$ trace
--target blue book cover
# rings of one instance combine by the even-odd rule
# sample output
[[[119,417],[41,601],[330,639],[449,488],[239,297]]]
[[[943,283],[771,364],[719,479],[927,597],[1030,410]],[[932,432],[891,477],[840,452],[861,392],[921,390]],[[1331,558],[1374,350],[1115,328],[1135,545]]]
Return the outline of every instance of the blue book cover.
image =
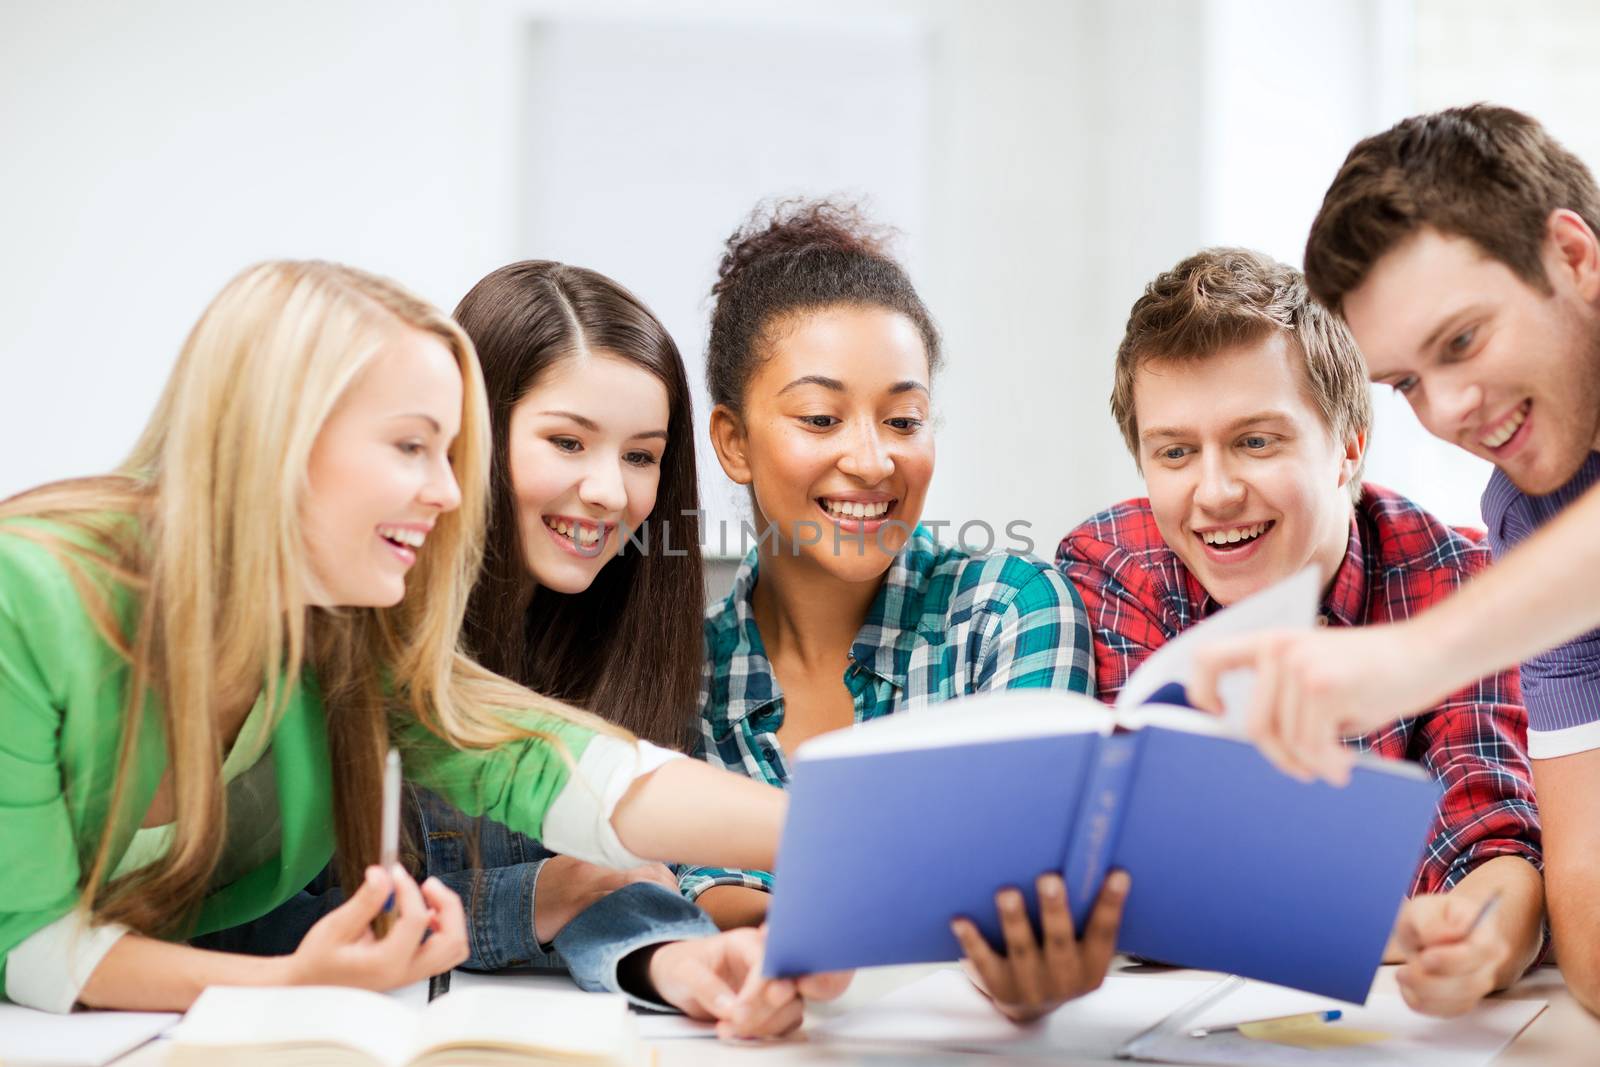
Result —
[[[992,942],[1001,937],[993,900],[996,888],[1012,884],[1023,890],[1036,915],[1035,878],[1042,872],[1060,870],[1078,808],[1082,784],[1110,719],[1104,708],[1086,700],[1078,724],[1072,712],[1021,710],[1043,726],[1032,734],[927,747],[815,758],[813,746],[803,746],[792,767],[790,808],[778,855],[774,894],[769,908],[765,968],[772,975],[791,975],[880,964],[947,961],[961,956],[949,923],[957,914],[971,918]],[[906,726],[998,728],[998,723],[977,703],[965,702],[974,714],[952,717],[955,704],[872,725],[903,733]],[[1017,707],[1001,696],[992,710],[997,716]]]
[[[965,914],[996,944],[1000,943],[992,896],[1005,885],[1022,887],[1036,916],[1032,882],[1042,871],[1063,871],[1075,915],[1084,915],[1108,868],[1128,869],[1133,881],[1117,946],[1123,951],[1183,966],[1221,970],[1354,1002],[1364,1001],[1394,919],[1417,867],[1434,815],[1439,789],[1418,766],[1398,762],[1363,761],[1346,788],[1297,782],[1271,767],[1247,742],[1218,734],[1215,722],[1192,711],[1157,709],[1127,717],[1137,728],[1124,734],[1051,732],[1038,726],[1052,715],[1058,732],[1105,709],[1080,695],[976,696],[896,723],[894,742],[885,751],[874,744],[875,723],[844,734],[815,757],[804,748],[797,756],[768,925],[766,971],[780,976],[874,965],[955,960],[961,955],[948,921]],[[959,738],[947,726],[954,714],[966,716],[968,729],[1013,734],[993,740]],[[917,720],[940,719],[924,747],[915,747]],[[1015,736],[1012,717],[1034,723],[1032,736]]]

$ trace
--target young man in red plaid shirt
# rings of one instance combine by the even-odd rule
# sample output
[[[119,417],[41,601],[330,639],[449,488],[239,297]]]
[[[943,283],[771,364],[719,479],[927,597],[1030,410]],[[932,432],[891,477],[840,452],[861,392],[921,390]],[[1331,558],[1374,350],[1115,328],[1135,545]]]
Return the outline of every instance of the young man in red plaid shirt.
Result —
[[[1440,599],[1489,563],[1479,534],[1451,529],[1405,498],[1360,480],[1371,415],[1365,367],[1346,328],[1309,298],[1299,272],[1251,251],[1216,248],[1191,257],[1154,279],[1134,307],[1118,354],[1112,408],[1146,482],[1149,498],[1128,501],[1088,519],[1061,542],[1056,561],[1083,597],[1094,633],[1098,693],[1111,701],[1142,659],[1187,626],[1311,564],[1327,577],[1320,621],[1327,626],[1356,626],[1405,618]],[[1514,671],[1488,677],[1427,711],[1347,744],[1425,766],[1444,788],[1434,831],[1389,947],[1403,994],[1417,1010],[1443,1015],[1463,1013],[1488,992],[1511,985],[1538,957],[1542,942],[1543,894],[1539,827],[1526,748],[1526,721]],[[1500,902],[1475,930],[1472,920],[1496,896]]]

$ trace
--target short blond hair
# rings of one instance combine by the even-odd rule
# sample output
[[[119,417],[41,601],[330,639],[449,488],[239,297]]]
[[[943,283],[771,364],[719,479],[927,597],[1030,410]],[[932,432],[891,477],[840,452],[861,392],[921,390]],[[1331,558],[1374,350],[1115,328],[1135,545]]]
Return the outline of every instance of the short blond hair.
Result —
[[[1137,370],[1150,361],[1195,362],[1280,332],[1286,335],[1300,354],[1306,390],[1336,441],[1343,441],[1353,434],[1369,434],[1372,416],[1366,366],[1352,335],[1344,323],[1311,298],[1302,273],[1261,253],[1241,248],[1212,248],[1194,254],[1152,280],[1132,308],[1116,360],[1111,409],[1136,464],[1140,462],[1139,437],[1134,400],[1134,383]],[[1351,482],[1352,497],[1360,498],[1360,468]]]

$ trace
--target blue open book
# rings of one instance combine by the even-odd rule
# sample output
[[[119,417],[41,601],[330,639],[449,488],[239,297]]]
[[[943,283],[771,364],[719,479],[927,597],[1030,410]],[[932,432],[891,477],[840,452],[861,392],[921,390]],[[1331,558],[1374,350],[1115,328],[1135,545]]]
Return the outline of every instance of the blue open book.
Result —
[[[992,897],[1004,885],[1022,889],[1036,917],[1035,877],[1060,870],[1079,930],[1110,868],[1126,869],[1133,879],[1118,942],[1121,951],[1185,966],[1223,971],[1355,1002],[1364,1000],[1433,822],[1439,791],[1420,766],[1363,758],[1346,788],[1297,782],[1273,768],[1248,742],[1228,734],[1226,722],[1188,709],[1154,705],[1110,708],[1082,695],[1050,691],[1013,691],[976,696],[818,737],[799,748],[792,767],[791,796],[768,919],[766,973],[779,976],[875,965],[955,960],[962,954],[948,924],[956,914],[972,918],[995,945],[1001,941]],[[1129,693],[1171,693],[1181,678],[1141,678]]]

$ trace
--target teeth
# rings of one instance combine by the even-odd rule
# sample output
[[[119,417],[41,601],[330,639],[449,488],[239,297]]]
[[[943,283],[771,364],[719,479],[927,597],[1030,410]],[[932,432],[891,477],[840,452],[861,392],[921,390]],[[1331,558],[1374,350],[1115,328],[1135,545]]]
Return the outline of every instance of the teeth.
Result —
[[[1527,412],[1525,404],[1515,409],[1502,424],[1493,431],[1481,439],[1482,443],[1489,448],[1497,448],[1502,445],[1512,437],[1525,420]]]
[[[564,519],[545,519],[547,527],[559,534],[572,540],[577,544],[584,547],[592,547],[600,542],[604,528],[569,522]]]
[[[421,531],[404,528],[387,526],[380,526],[378,530],[379,534],[386,539],[414,549],[421,547],[425,540],[426,534]]]
[[[823,503],[827,511],[836,517],[866,519],[877,518],[887,513],[891,503],[887,501],[869,503],[831,500],[824,498]]]
[[[1223,530],[1205,531],[1200,535],[1205,543],[1214,545],[1221,544],[1232,544],[1250,540],[1260,535],[1267,527],[1268,523],[1259,523],[1252,525],[1239,527]]]

